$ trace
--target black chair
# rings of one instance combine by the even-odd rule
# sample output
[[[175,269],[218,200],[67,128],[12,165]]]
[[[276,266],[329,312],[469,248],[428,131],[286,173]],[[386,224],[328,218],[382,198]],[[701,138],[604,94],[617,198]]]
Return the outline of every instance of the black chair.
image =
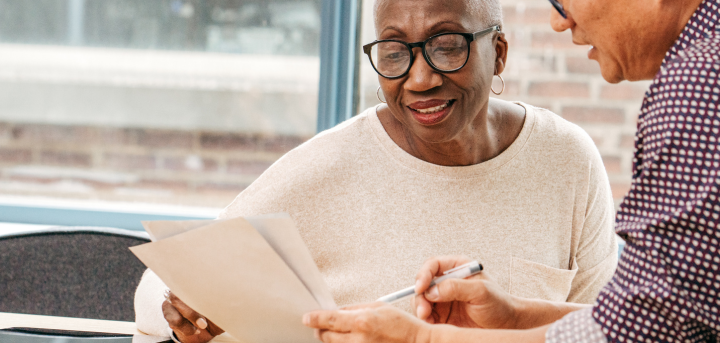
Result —
[[[133,299],[136,288],[146,267],[130,252],[129,247],[145,243],[150,241],[146,233],[142,232],[108,228],[72,228],[62,227],[0,236],[0,312],[20,313],[126,321],[134,321]]]

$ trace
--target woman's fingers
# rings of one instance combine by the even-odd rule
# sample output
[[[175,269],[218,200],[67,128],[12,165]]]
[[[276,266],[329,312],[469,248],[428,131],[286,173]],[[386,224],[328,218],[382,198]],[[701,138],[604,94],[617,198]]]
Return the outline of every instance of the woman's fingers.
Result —
[[[162,307],[163,314],[170,327],[175,331],[187,336],[193,335],[199,331],[191,322],[182,316],[182,315],[170,301],[167,300],[163,302]]]
[[[172,303],[175,308],[179,311],[181,315],[192,323],[199,329],[205,329],[208,327],[208,323],[206,319],[187,305],[173,293],[169,292],[168,300]]]

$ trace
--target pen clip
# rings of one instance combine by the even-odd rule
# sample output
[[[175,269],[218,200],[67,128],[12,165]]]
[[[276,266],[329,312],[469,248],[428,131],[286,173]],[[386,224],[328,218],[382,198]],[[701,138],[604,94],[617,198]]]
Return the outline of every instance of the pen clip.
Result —
[[[471,267],[469,266],[480,264],[476,261],[471,261],[473,262],[470,262],[443,272],[443,275],[446,275],[453,272],[461,269]]]

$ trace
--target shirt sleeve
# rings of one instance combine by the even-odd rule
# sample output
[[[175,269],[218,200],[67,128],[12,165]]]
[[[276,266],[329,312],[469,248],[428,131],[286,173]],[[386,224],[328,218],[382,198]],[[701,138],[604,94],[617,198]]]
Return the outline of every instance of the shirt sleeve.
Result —
[[[572,312],[553,324],[549,327],[545,337],[546,343],[607,343],[606,337],[603,333],[600,325],[596,323],[592,316],[592,307],[578,311]]]
[[[607,175],[598,151],[593,144],[591,151],[587,192],[587,201],[582,228],[577,241],[572,268],[577,268],[578,272],[573,280],[570,293],[566,301],[570,302],[592,304],[600,291],[610,280],[617,266],[618,254],[618,248],[617,237],[614,231],[614,205]]]
[[[135,320],[138,330],[146,334],[154,336],[164,337],[168,336],[169,329],[169,325],[165,319],[162,310],[162,304],[165,300],[164,293],[168,288],[156,274],[148,268],[143,275],[135,294],[134,304],[136,316]]]

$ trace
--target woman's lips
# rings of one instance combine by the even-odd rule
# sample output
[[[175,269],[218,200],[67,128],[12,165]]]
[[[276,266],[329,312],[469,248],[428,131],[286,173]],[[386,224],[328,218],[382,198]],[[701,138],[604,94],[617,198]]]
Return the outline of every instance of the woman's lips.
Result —
[[[423,125],[434,125],[444,120],[449,115],[455,100],[430,100],[428,101],[416,102],[408,106],[416,121]]]

